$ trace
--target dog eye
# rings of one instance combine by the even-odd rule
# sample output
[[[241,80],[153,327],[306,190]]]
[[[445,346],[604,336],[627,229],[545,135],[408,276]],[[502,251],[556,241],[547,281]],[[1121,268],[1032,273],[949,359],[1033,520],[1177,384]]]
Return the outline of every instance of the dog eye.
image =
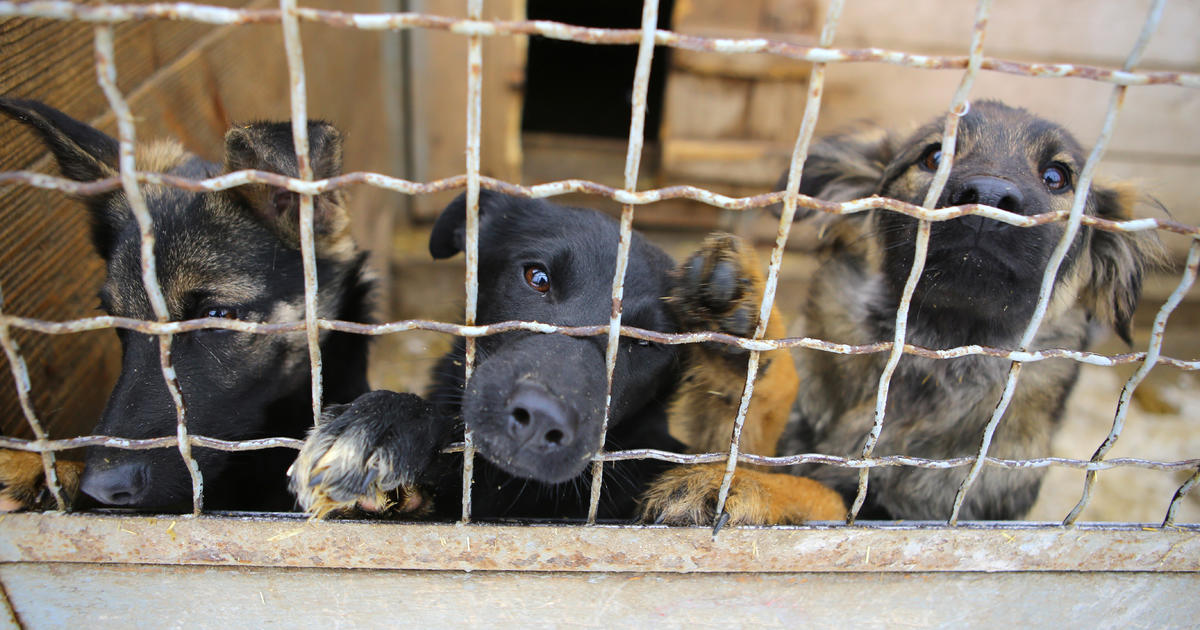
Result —
[[[213,307],[205,310],[202,317],[209,318],[238,319],[238,314],[235,308],[224,307]]]
[[[550,279],[546,270],[542,267],[538,265],[530,265],[525,268],[524,274],[527,284],[538,292],[545,293],[550,290]]]
[[[933,144],[926,148],[920,159],[920,164],[927,170],[932,171],[936,171],[940,163],[942,153],[940,144]]]
[[[1049,190],[1054,191],[1064,190],[1069,184],[1069,176],[1066,170],[1062,165],[1056,164],[1052,164],[1042,169],[1041,176],[1044,183]]]

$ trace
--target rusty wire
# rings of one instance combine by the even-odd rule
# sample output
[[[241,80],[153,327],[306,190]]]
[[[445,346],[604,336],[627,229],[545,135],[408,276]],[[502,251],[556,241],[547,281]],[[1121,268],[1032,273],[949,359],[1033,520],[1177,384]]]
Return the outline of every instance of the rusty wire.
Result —
[[[116,83],[115,49],[113,39],[113,26],[102,23],[94,28],[95,59],[98,81],[116,117],[118,130],[119,153],[118,157],[119,173],[124,193],[140,230],[140,254],[143,285],[155,317],[160,322],[169,321],[170,315],[157,275],[154,248],[155,240],[152,219],[136,177],[135,150],[135,128],[132,113]],[[161,373],[176,412],[177,440],[178,448],[189,474],[193,496],[193,515],[200,515],[203,505],[203,478],[197,462],[192,456],[186,423],[186,407],[171,358],[172,334],[162,334],[158,337]]]
[[[819,113],[824,86],[825,64],[817,61],[811,71],[805,109],[790,163],[775,244],[772,251],[753,337],[756,341],[765,337],[774,300],[784,251],[795,214],[800,182]],[[761,353],[755,349],[749,353],[745,383],[733,427],[725,470],[719,489],[715,509],[714,536],[726,517],[724,510],[738,462],[741,435],[752,398]],[[832,44],[843,7],[843,0],[832,0],[827,10],[826,20],[820,36],[821,46],[828,46]]]
[[[872,428],[866,437],[862,453],[864,459],[871,456],[882,431],[890,383],[902,355],[907,326],[908,312],[915,289],[924,269],[932,223],[920,218],[917,228],[912,265],[900,298],[896,313],[893,345],[879,380]],[[928,210],[934,207],[949,177],[955,155],[958,121],[969,109],[968,95],[981,66],[982,50],[991,4],[991,0],[979,0],[971,43],[970,62],[946,114],[941,145],[941,159],[922,206]],[[860,472],[856,495],[846,517],[847,524],[854,522],[866,499],[869,480],[869,469],[864,468]]]
[[[1033,344],[1037,332],[1048,308],[1059,270],[1078,232],[1093,178],[1114,131],[1117,116],[1124,101],[1127,86],[1116,86],[1113,91],[1101,132],[1080,174],[1069,218],[1062,236],[1051,256],[1044,273],[1037,304],[1020,342],[1019,349],[1026,350]],[[948,524],[956,525],[966,495],[982,469],[993,435],[1014,394],[1022,363],[1013,361],[1001,397],[985,429],[977,460],[962,482],[956,495]],[[1166,0],[1156,0],[1150,10],[1139,37],[1125,63],[1125,69],[1130,70],[1137,64],[1160,20]],[[1076,509],[1082,509],[1087,499],[1086,494]],[[1113,433],[1119,433],[1119,422],[1114,422]],[[1146,360],[1152,366],[1151,356],[1154,352],[1153,346]],[[1085,486],[1090,488],[1092,474]],[[1168,303],[1162,310],[1169,314]],[[1121,418],[1122,414],[1119,407],[1117,417]],[[1116,434],[1108,439],[1115,440]]]
[[[305,331],[310,362],[310,382],[313,425],[317,425],[320,419],[322,406],[322,364],[319,342],[318,315],[318,285],[314,230],[314,198],[312,193],[300,193],[298,218],[304,282]],[[301,38],[295,0],[280,0],[281,20],[284,44],[288,68],[292,134],[299,178],[304,181],[312,181],[313,175],[309,152],[306,79]]]
[[[1140,367],[1131,375],[1122,389],[1110,433],[1092,457],[1092,461],[1100,461],[1114,446],[1123,429],[1130,402],[1134,391],[1157,363],[1157,359],[1160,354],[1167,320],[1172,311],[1178,306],[1193,284],[1200,266],[1200,238],[1192,241],[1183,275],[1177,287],[1169,297],[1156,316],[1153,324],[1150,345]],[[1083,493],[1079,501],[1064,520],[1064,525],[1074,525],[1088,502],[1095,479],[1095,471],[1089,470],[1085,478]],[[1172,501],[1166,520],[1171,521],[1176,501]]]
[[[295,7],[295,0],[281,0],[279,9],[250,10],[179,4],[83,6],[67,2],[0,2],[0,15],[82,20],[96,23],[97,74],[118,120],[121,151],[120,176],[85,183],[29,172],[0,173],[0,184],[17,183],[81,195],[124,189],[143,230],[143,278],[158,322],[101,316],[64,322],[49,322],[0,314],[0,342],[4,345],[35,441],[0,438],[0,447],[41,452],[50,488],[64,506],[53,466],[53,451],[99,445],[134,449],[178,447],[192,474],[194,512],[201,511],[202,479],[190,451],[191,445],[229,451],[301,446],[300,440],[277,438],[232,442],[187,434],[182,394],[170,363],[171,334],[204,328],[222,328],[262,334],[305,330],[309,339],[314,415],[319,415],[321,395],[319,331],[336,330],[372,335],[419,329],[459,334],[467,339],[467,378],[472,370],[475,338],[515,329],[573,335],[608,334],[611,356],[621,335],[670,344],[716,341],[751,350],[746,385],[728,452],[685,455],[649,450],[602,452],[595,457],[589,522],[594,522],[604,462],[646,457],[679,463],[727,462],[718,505],[723,504],[737,463],[777,466],[819,463],[863,469],[858,496],[847,519],[852,522],[865,496],[867,470],[875,466],[972,467],[958,494],[950,523],[955,525],[961,500],[983,464],[1008,468],[1061,466],[1089,471],[1081,509],[1095,471],[1127,466],[1161,470],[1197,470],[1200,460],[1161,462],[1132,458],[1102,458],[1119,434],[1127,396],[1153,364],[1164,364],[1187,370],[1200,370],[1200,362],[1158,356],[1168,307],[1161,309],[1149,351],[1109,356],[1067,349],[1028,351],[1028,338],[1017,351],[969,345],[937,351],[904,343],[905,313],[898,311],[895,341],[853,347],[809,338],[763,339],[791,217],[797,207],[844,215],[876,209],[895,211],[921,220],[916,255],[904,296],[909,300],[923,261],[930,223],[975,214],[1025,228],[1065,220],[1068,228],[1059,249],[1081,225],[1108,231],[1163,230],[1200,238],[1200,228],[1158,218],[1113,222],[1081,214],[1091,170],[1101,154],[1126,85],[1169,85],[1200,89],[1200,73],[1134,72],[1133,67],[1163,2],[1158,1],[1128,62],[1120,70],[1086,65],[1023,63],[982,56],[989,0],[981,0],[969,56],[918,55],[878,49],[831,49],[838,1],[816,47],[762,38],[733,39],[697,37],[654,28],[658,3],[646,1],[641,29],[596,29],[543,21],[482,21],[482,0],[469,0],[467,20],[413,13],[359,14]],[[526,187],[480,176],[479,160],[482,60],[481,37],[518,34],[598,44],[639,44],[639,76],[656,46],[737,54],[766,53],[814,63],[809,96],[785,191],[735,198],[687,185],[635,191],[645,103],[638,101],[637,78],[624,189],[576,179]],[[178,19],[211,24],[282,23],[291,79],[292,119],[300,178],[256,171],[241,171],[199,181],[134,170],[132,116],[114,81],[111,23],[147,19]],[[888,351],[891,368],[903,353],[942,359],[974,355],[998,356],[1014,361],[1009,380],[978,455],[942,460],[901,456],[848,458],[815,454],[769,457],[738,453],[738,436],[754,386],[757,353],[794,346],[848,354]],[[298,27],[300,20],[357,29],[439,28],[468,38],[467,174],[423,183],[372,173],[351,173],[314,182],[308,162],[304,70]],[[312,225],[313,195],[353,184],[365,184],[412,195],[467,188],[467,291],[466,326],[414,319],[375,325],[321,319],[317,310]],[[306,275],[305,319],[300,322],[265,324],[206,319],[170,323],[153,268],[153,235],[138,183],[167,185],[194,191],[222,190],[254,182],[283,187],[301,194],[301,236]],[[1116,85],[1105,129],[1089,160],[1072,210],[1026,217],[981,205],[931,209],[951,166],[957,117],[965,113],[969,86],[981,69],[1034,77],[1077,77]],[[620,325],[624,267],[627,262],[633,207],[668,199],[688,199],[732,211],[783,203],[785,210],[770,265],[758,325],[750,340],[717,333],[658,333]],[[835,204],[797,194],[797,185],[820,102],[819,89],[825,63],[876,62],[916,68],[963,68],[967,71],[947,117],[942,163],[924,207],[876,197]],[[475,326],[479,187],[536,199],[580,191],[623,203],[621,239],[613,285],[613,315],[608,325],[566,328],[522,321]],[[95,436],[48,441],[28,403],[28,378],[10,327],[56,335],[115,326],[159,336],[163,375],[177,408],[177,436],[142,440]],[[986,456],[988,439],[1003,411],[1022,363],[1059,357],[1099,366],[1141,362],[1143,367],[1127,382],[1110,437],[1090,461],[1055,458],[1007,461]],[[464,442],[447,450],[464,453],[463,522],[469,520],[472,447],[469,431]],[[1025,336],[1035,335],[1059,255],[1047,269],[1041,300]],[[889,371],[884,372],[877,401],[876,438],[882,422]],[[1200,471],[1178,490],[1163,525],[1171,526],[1178,501],[1197,481]],[[1173,300],[1197,274],[1191,263]],[[609,355],[606,367],[610,392],[614,361]]]
[[[466,231],[465,254],[465,283],[466,297],[464,309],[464,320],[467,325],[474,325],[477,317],[479,213],[482,98],[482,42],[480,36],[470,36],[468,42],[466,128],[467,126],[465,225]],[[464,424],[464,442],[462,472],[461,522],[465,523],[470,521],[475,450],[472,433],[469,427]],[[467,337],[465,341],[464,374],[463,391],[473,374],[476,355],[476,342],[474,337]],[[469,17],[477,20],[482,17],[483,0],[468,0],[467,8]]]
[[[466,175],[458,175],[423,183],[367,172],[355,172],[316,181],[306,181],[264,171],[241,170],[210,178],[196,180],[161,173],[138,172],[139,183],[171,186],[195,192],[210,192],[226,190],[250,183],[264,183],[304,194],[318,194],[358,184],[363,184],[408,195],[431,194],[466,187]],[[783,203],[786,190],[743,197],[730,197],[688,185],[682,185],[632,192],[581,179],[563,180],[530,186],[518,185],[480,175],[481,187],[515,196],[529,198],[546,198],[575,193],[581,193],[610,199],[622,204],[645,205],[668,200],[687,199],[725,210],[744,211]],[[827,201],[799,194],[796,201],[797,207],[840,216],[876,210],[885,210],[933,222],[950,220],[969,215],[981,216],[1018,227],[1033,227],[1067,220],[1070,211],[1056,211],[1026,216],[985,205],[969,204],[932,209],[898,200],[875,196],[842,202]],[[30,171],[0,172],[0,184],[15,183],[82,196],[94,195],[120,188],[122,183],[117,176],[87,183]],[[1115,221],[1084,214],[1081,224],[1097,229],[1114,232],[1163,231],[1190,236],[1200,235],[1200,228],[1160,217]]]
[[[420,13],[361,13],[301,8],[295,12],[300,19],[333,27],[369,30],[436,29],[466,36],[540,35],[552,39],[593,44],[626,45],[639,43],[643,30],[583,27],[549,21],[518,21],[463,19]],[[738,54],[769,54],[812,63],[880,63],[920,69],[966,69],[970,57],[914,54],[877,48],[841,49],[809,46],[765,37],[741,38],[724,38],[690,35],[659,29],[654,32],[655,45],[686,50]],[[181,3],[118,4],[96,6],[80,5],[65,1],[19,2],[0,2],[0,15],[107,23],[157,19],[189,21],[214,25],[226,25],[280,22],[283,13],[277,9],[241,9]],[[1077,78],[1128,86],[1167,85],[1200,89],[1200,74],[1170,71],[1136,72],[1083,64],[1057,63],[1032,63],[985,57],[980,60],[980,67],[985,70],[1038,78]]]
[[[625,190],[632,193],[636,188],[644,139],[644,124],[654,43],[654,31],[658,17],[658,0],[644,0],[641,20],[642,36],[639,45],[632,93],[631,120],[624,172]],[[619,346],[624,284],[632,241],[633,204],[623,204],[620,220],[618,246],[611,293],[612,305],[608,330],[605,365],[606,375],[605,403],[600,433],[599,454],[603,454],[611,407],[613,378]],[[598,460],[593,463],[587,523],[595,523],[603,478],[603,460]]]

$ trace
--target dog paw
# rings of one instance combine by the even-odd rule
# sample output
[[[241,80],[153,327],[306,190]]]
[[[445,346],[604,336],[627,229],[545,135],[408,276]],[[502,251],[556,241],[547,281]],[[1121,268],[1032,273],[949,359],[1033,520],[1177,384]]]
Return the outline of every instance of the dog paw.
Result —
[[[0,512],[12,512],[33,509],[57,509],[57,504],[47,484],[41,454],[34,452],[0,449]],[[75,496],[82,467],[81,462],[58,459],[55,467],[60,483],[68,500]]]
[[[762,290],[762,280],[757,268],[756,258],[749,246],[733,235],[720,233],[708,236],[700,248],[676,270],[674,286],[667,300],[678,316],[685,331],[717,331],[740,337],[751,337],[756,327]],[[728,351],[741,352],[737,347],[724,346]]]
[[[432,510],[432,498],[418,486],[422,476],[429,469],[441,445],[441,425],[431,405],[417,396],[380,390],[365,394],[349,404],[329,406],[323,413],[322,422],[311,431],[289,472],[290,488],[304,510],[319,519],[333,513],[343,514],[359,512],[381,515],[423,516]]]
[[[753,470],[739,469],[734,476],[724,508],[728,516],[727,525],[765,525],[796,524],[816,520],[842,520],[846,513],[844,502],[838,493],[814,480],[782,473],[767,473]],[[725,465],[707,464],[702,466],[681,467],[670,470],[657,479],[643,497],[640,516],[643,522],[685,526],[712,526],[717,518],[716,505]]]

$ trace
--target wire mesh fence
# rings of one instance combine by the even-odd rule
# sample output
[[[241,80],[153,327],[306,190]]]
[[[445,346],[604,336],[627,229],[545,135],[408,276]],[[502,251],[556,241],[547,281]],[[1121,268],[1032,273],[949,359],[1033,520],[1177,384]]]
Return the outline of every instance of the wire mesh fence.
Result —
[[[1133,391],[1156,364],[1191,371],[1200,370],[1200,361],[1161,356],[1166,320],[1188,292],[1200,267],[1200,228],[1160,217],[1116,222],[1083,213],[1093,176],[1106,150],[1128,87],[1154,85],[1200,89],[1200,74],[1135,69],[1162,15],[1166,0],[1154,1],[1136,44],[1120,69],[1076,64],[1026,63],[984,56],[991,1],[978,2],[971,46],[966,55],[939,56],[875,49],[833,48],[843,2],[832,1],[816,47],[763,38],[729,39],[694,36],[658,29],[658,1],[645,0],[640,29],[598,29],[544,21],[482,20],[482,0],[469,0],[467,20],[418,13],[360,14],[297,7],[295,0],[281,0],[279,9],[239,9],[171,3],[90,6],[64,2],[0,2],[0,17],[20,16],[93,22],[97,80],[118,120],[119,177],[83,183],[32,172],[0,172],[0,184],[18,184],[82,195],[118,190],[125,193],[141,231],[142,278],[156,322],[106,316],[57,323],[0,314],[0,343],[5,347],[23,412],[36,439],[0,438],[0,447],[40,453],[47,482],[61,509],[69,507],[55,470],[55,453],[88,445],[130,449],[177,448],[189,469],[194,514],[203,511],[204,483],[192,447],[235,452],[279,447],[300,448],[301,440],[279,437],[230,442],[188,432],[187,391],[182,391],[171,360],[173,335],[209,328],[264,334],[303,332],[308,341],[313,422],[320,417],[323,396],[320,333],[334,331],[377,336],[424,329],[466,338],[466,378],[471,378],[476,338],[517,330],[576,336],[606,335],[606,428],[618,345],[621,336],[672,345],[715,341],[749,350],[745,383],[727,452],[682,454],[647,449],[600,452],[594,458],[588,522],[595,523],[601,496],[604,462],[649,458],[683,464],[725,462],[725,472],[714,512],[721,515],[739,464],[779,467],[815,463],[859,469],[858,491],[845,521],[856,521],[868,493],[868,472],[874,467],[968,468],[947,524],[958,525],[961,507],[984,466],[1025,469],[1059,466],[1088,471],[1082,496],[1062,524],[1074,525],[1088,502],[1096,471],[1127,467],[1167,471],[1197,471],[1176,491],[1162,525],[1173,525],[1178,504],[1200,476],[1200,459],[1172,461],[1105,457],[1121,434]],[[137,170],[134,117],[116,82],[112,25],[131,20],[185,20],[214,25],[279,23],[283,30],[289,70],[292,126],[299,177],[293,178],[258,170],[244,170],[199,180]],[[366,171],[315,180],[309,157],[306,77],[299,23],[316,22],[339,28],[376,30],[437,29],[465,36],[468,48],[465,174],[429,182],[415,182]],[[745,197],[730,197],[688,185],[638,191],[650,64],[657,47],[739,54],[772,54],[812,63],[806,103],[783,191]],[[532,35],[596,45],[637,44],[638,58],[632,90],[632,112],[622,189],[579,178],[526,187],[481,175],[480,155],[484,37]],[[420,319],[367,324],[318,317],[313,208],[315,195],[358,184],[414,195],[466,188],[466,305],[462,325]],[[141,187],[158,184],[196,192],[224,190],[255,183],[277,186],[300,194],[300,246],[304,264],[304,320],[295,322],[259,323],[222,319],[171,321],[156,271],[153,228]],[[934,208],[953,168],[959,120],[969,112],[973,82],[984,70],[1047,79],[1071,77],[1114,85],[1103,127],[1082,170],[1070,210],[1027,216],[978,204]],[[742,339],[718,332],[664,333],[622,325],[622,301],[636,207],[670,199],[688,199],[718,208],[741,211],[783,204],[754,335]],[[616,270],[612,279],[612,315],[608,325],[562,326],[533,322],[476,323],[478,299],[479,195],[482,187],[532,199],[582,192],[622,203]],[[820,110],[827,65],[864,62],[928,69],[962,69],[962,81],[946,111],[942,135],[943,156],[922,206],[879,197],[832,203],[798,193]],[[794,218],[799,209],[844,216],[878,209],[919,219],[913,261],[896,315],[892,341],[853,346],[809,337],[769,339],[765,335]],[[976,215],[1022,228],[1063,222],[1064,232],[1043,274],[1035,311],[1015,349],[971,345],[945,349],[923,348],[906,342],[910,303],[925,264],[932,224]],[[65,334],[119,327],[157,336],[161,371],[175,409],[177,431],[174,437],[131,439],[97,435],[51,440],[30,402],[30,377],[11,328],[47,334]],[[1177,288],[1157,314],[1147,350],[1110,356],[1068,348],[1030,349],[1050,303],[1052,286],[1076,234],[1082,227],[1113,232],[1167,231],[1192,238],[1188,259]],[[740,452],[739,439],[756,383],[760,353],[781,348],[800,348],[847,355],[886,353],[887,362],[876,389],[873,427],[858,458],[812,453],[768,457]],[[944,459],[873,455],[885,421],[889,388],[895,369],[905,354],[936,359],[987,356],[1011,361],[1003,391],[973,456]],[[1057,358],[1099,366],[1139,365],[1122,390],[1109,436],[1089,460],[1061,458],[1007,459],[989,456],[990,441],[1014,394],[1023,365]],[[461,521],[471,520],[474,443],[470,432],[449,450],[464,452]]]

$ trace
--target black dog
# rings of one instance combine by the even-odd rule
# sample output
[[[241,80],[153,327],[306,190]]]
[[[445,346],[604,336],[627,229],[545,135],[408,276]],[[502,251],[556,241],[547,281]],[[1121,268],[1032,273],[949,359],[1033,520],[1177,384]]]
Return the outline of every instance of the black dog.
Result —
[[[329,409],[301,452],[292,471],[292,487],[304,508],[318,515],[357,507],[372,512],[458,517],[461,497],[461,457],[439,454],[444,446],[463,437],[463,423],[472,431],[482,457],[476,459],[473,516],[580,518],[587,514],[591,459],[601,448],[600,433],[605,402],[605,336],[574,337],[526,332],[511,332],[478,338],[477,368],[464,390],[464,353],[461,343],[440,363],[429,399],[383,391],[371,392],[350,405]],[[611,279],[615,268],[618,224],[601,213],[483,191],[480,198],[479,323],[528,320],[566,326],[607,325],[611,311]],[[746,354],[739,349],[664,345],[621,337],[614,374],[606,450],[637,449],[683,450],[667,429],[677,430],[700,452],[726,448],[745,380]],[[678,270],[669,256],[634,233],[623,295],[623,324],[655,331],[716,330],[743,337],[753,333],[762,284],[751,254],[733,236],[714,236]],[[676,524],[709,522],[724,466],[696,466],[663,476],[664,462],[645,459],[606,463],[599,514],[601,518],[659,520]],[[762,354],[759,386],[746,419],[746,449],[771,456],[796,392],[795,372],[787,350]],[[826,518],[843,513],[840,496],[806,479],[780,474],[771,488],[800,489],[779,519]],[[433,229],[429,248],[435,258],[447,258],[464,249],[465,200],[461,196],[444,211]],[[728,509],[734,522],[743,522],[764,509],[754,471],[742,471],[731,493]]]
[[[585,516],[589,492],[590,458],[601,448],[599,424],[605,405],[605,336],[571,337],[524,332],[512,332],[478,338],[478,365],[467,389],[463,389],[464,355],[462,342],[439,364],[428,403],[415,396],[376,390],[349,405],[330,409],[308,440],[293,469],[292,485],[304,507],[318,513],[355,504],[375,510],[385,507],[385,493],[401,485],[411,489],[396,501],[403,512],[423,512],[433,505],[440,516],[456,516],[461,495],[460,456],[441,456],[436,451],[461,437],[463,417],[473,431],[482,458],[476,458],[473,512],[476,516]],[[479,323],[532,320],[570,326],[607,324],[618,234],[617,223],[599,213],[481,191],[480,202]],[[680,451],[680,444],[667,433],[667,403],[679,376],[675,347],[622,338],[614,378],[607,449],[652,448]],[[674,264],[665,253],[634,234],[625,286],[623,324],[652,330],[673,332],[675,325],[663,301]],[[603,516],[631,515],[636,492],[664,467],[659,462],[639,460],[606,465],[606,488],[600,510]],[[430,251],[435,258],[447,258],[464,249],[465,199],[462,195],[442,213],[431,234]],[[433,497],[413,494],[414,485]]]
[[[194,193],[163,186],[143,186],[154,226],[158,275],[173,320],[213,317],[259,322],[295,321],[303,318],[303,276],[298,235],[296,194],[264,185],[250,185],[223,192]],[[307,345],[303,333],[264,335],[209,329],[175,336],[172,351],[191,434],[231,440],[276,436],[301,437],[312,424]],[[175,447],[140,451],[89,447],[79,486],[100,504],[158,510],[189,510],[191,505],[191,479]],[[176,435],[176,412],[161,374],[157,337],[119,329],[123,351],[122,372],[94,433],[129,438],[147,438]],[[332,192],[316,200],[319,312],[324,317],[361,322],[369,321],[371,283],[365,275],[365,256],[352,243],[341,193]],[[107,261],[107,279],[100,293],[104,309],[111,315],[154,320],[140,274],[140,232],[122,190],[87,198],[96,250]],[[295,176],[297,172],[290,123],[251,123],[228,131],[224,166],[200,160],[171,141],[140,148],[138,169],[201,179],[236,170],[257,169]],[[287,510],[294,505],[286,489],[284,472],[293,454],[287,448],[234,454],[202,448],[192,449],[205,480],[205,506],[220,509]],[[48,106],[31,101],[0,98],[0,111],[33,128],[51,149],[64,175],[81,182],[111,177],[117,173],[118,141]],[[324,396],[330,402],[348,402],[366,391],[366,337],[323,332]],[[42,471],[38,454],[7,452],[1,470],[7,507],[30,507],[36,499]],[[337,176],[341,168],[341,134],[327,122],[309,121],[311,157],[317,177]]]
[[[933,224],[927,260],[908,314],[907,343],[937,349],[973,344],[1015,349],[1033,313],[1045,268],[1064,231],[1062,222],[1024,229],[975,215]],[[955,163],[936,207],[978,203],[1027,216],[1070,209],[1086,153],[1065,128],[1000,102],[976,102],[960,123]],[[813,282],[806,309],[806,335],[849,345],[892,340],[897,305],[912,264],[916,219],[882,210],[855,216],[822,217],[826,260]],[[943,360],[904,355],[892,379],[883,429],[874,453],[941,459],[975,455],[1004,387],[1010,361],[985,355]],[[1107,232],[1084,227],[1078,232],[1054,284],[1051,303],[1031,349],[1086,349],[1103,326],[1112,326],[1128,343],[1131,316],[1139,300],[1144,269],[1158,260],[1160,248],[1154,234]],[[933,121],[905,139],[872,128],[827,139],[813,146],[801,185],[802,194],[837,201],[877,195],[921,204],[941,158],[941,122]],[[783,451],[858,456],[873,423],[876,389],[886,354],[846,356],[805,349],[796,355],[801,379],[797,420],[785,438]],[[1048,456],[1050,443],[1078,374],[1078,363],[1066,359],[1026,363],[1006,414],[996,429],[989,455],[1015,459]],[[967,469],[926,469],[903,466],[872,469],[864,518],[947,519]],[[962,507],[963,519],[1021,518],[1035,501],[1044,469],[1006,469],[985,466]],[[1085,208],[1086,214],[1117,221],[1132,218],[1137,195],[1129,186],[1093,184]],[[796,471],[832,485],[849,500],[857,493],[858,470],[807,464]]]

